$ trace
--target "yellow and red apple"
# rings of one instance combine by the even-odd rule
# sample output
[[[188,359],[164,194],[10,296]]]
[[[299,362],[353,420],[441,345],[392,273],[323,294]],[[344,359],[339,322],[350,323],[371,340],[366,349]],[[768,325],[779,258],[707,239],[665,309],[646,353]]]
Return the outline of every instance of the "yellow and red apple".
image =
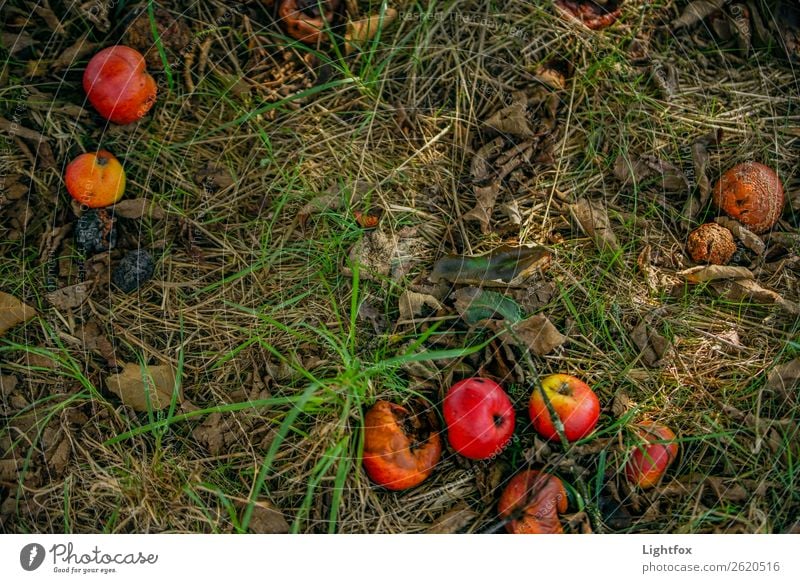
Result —
[[[535,431],[548,440],[558,441],[560,438],[547,405],[547,400],[563,425],[563,432],[568,441],[573,442],[590,434],[598,423],[600,408],[599,401],[593,390],[584,382],[576,377],[565,374],[553,374],[542,379],[541,386],[534,389],[529,404],[529,412]]]

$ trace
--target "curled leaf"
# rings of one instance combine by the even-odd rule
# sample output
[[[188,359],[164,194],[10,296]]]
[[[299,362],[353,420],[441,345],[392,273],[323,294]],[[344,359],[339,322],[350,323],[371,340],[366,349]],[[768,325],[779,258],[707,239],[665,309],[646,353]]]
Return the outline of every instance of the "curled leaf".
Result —
[[[106,385],[109,391],[118,396],[122,402],[137,411],[160,410],[170,405],[174,392],[178,390],[176,397],[178,404],[183,402],[182,388],[176,386],[176,375],[174,369],[168,365],[144,366],[134,363],[123,363],[123,372],[106,377]]]
[[[680,16],[672,22],[671,27],[674,30],[691,26],[703,20],[710,15],[723,7],[730,0],[692,0],[686,7]]]
[[[545,271],[553,258],[551,252],[543,247],[535,246],[511,246],[503,245],[486,254],[477,256],[449,255],[440,259],[435,263],[429,279],[433,282],[445,281],[457,284],[492,286],[507,286],[518,287],[535,273]]]
[[[395,21],[398,15],[398,11],[393,8],[387,8],[384,13],[372,15],[368,17],[355,21],[349,21],[346,26],[345,39],[345,53],[349,54],[356,48],[355,45],[360,45],[365,43],[375,37],[380,30],[387,28]]]

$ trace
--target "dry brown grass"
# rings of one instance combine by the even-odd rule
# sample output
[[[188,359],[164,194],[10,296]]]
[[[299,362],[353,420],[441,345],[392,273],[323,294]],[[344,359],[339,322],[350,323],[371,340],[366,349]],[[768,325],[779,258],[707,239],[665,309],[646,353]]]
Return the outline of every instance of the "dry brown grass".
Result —
[[[797,319],[766,307],[722,301],[706,290],[672,291],[676,271],[689,261],[683,255],[682,199],[651,186],[621,187],[611,172],[616,155],[651,154],[688,168],[688,144],[715,129],[724,129],[723,146],[710,151],[709,178],[740,160],[756,158],[776,166],[790,195],[797,191],[797,80],[790,66],[762,51],[746,59],[696,44],[708,35],[669,37],[662,25],[683,3],[628,1],[621,22],[596,34],[556,16],[548,2],[510,1],[500,15],[487,0],[441,3],[436,20],[403,19],[420,11],[413,2],[396,2],[402,16],[377,52],[345,61],[359,78],[242,122],[240,117],[280,98],[281,83],[346,76],[297,50],[286,49],[266,11],[251,5],[250,35],[240,15],[210,33],[205,75],[193,77],[193,94],[176,74],[177,90],[162,97],[150,120],[134,128],[102,128],[92,112],[76,118],[56,108],[81,102],[78,65],[59,84],[53,76],[23,77],[24,64],[11,63],[9,87],[0,91],[8,117],[25,86],[55,107],[26,109],[22,122],[48,136],[58,166],[37,171],[19,149],[3,159],[1,169],[30,179],[32,216],[21,241],[1,240],[3,289],[40,307],[40,318],[8,335],[0,371],[20,381],[14,395],[3,393],[2,458],[28,461],[0,476],[1,527],[8,532],[231,532],[250,498],[270,502],[301,532],[424,532],[451,509],[467,506],[476,516],[462,529],[474,533],[497,528],[496,500],[503,482],[528,462],[557,472],[576,489],[587,488],[589,508],[617,498],[633,516],[616,528],[577,516],[568,529],[662,532],[783,532],[797,522],[800,505],[796,490],[798,401],[764,392],[765,372],[797,354]],[[555,355],[533,358],[538,371],[577,373],[595,387],[604,406],[603,431],[596,442],[565,452],[533,440],[525,411],[530,379],[506,379],[519,410],[518,440],[493,463],[468,463],[448,451],[431,480],[407,493],[393,494],[371,486],[358,461],[362,408],[379,397],[405,401],[417,390],[436,406],[449,379],[495,359],[493,351],[428,363],[429,377],[403,366],[383,372],[375,364],[401,354],[428,326],[397,325],[397,298],[404,289],[423,285],[434,260],[445,252],[482,252],[510,240],[553,247],[552,297],[541,309],[571,341]],[[130,183],[127,197],[147,197],[166,211],[166,218],[126,222],[123,244],[149,247],[157,257],[156,277],[139,292],[127,296],[108,286],[107,273],[84,306],[68,312],[48,306],[44,236],[73,218],[59,179],[61,165],[81,150],[101,143],[123,159]],[[515,90],[537,85],[536,68],[556,56],[569,61],[574,70],[562,92],[553,161],[526,166],[501,193],[501,201],[517,200],[522,220],[517,228],[496,212],[492,234],[461,218],[475,203],[468,169],[473,155],[488,134],[482,123]],[[98,321],[121,361],[180,364],[187,404],[175,414],[209,409],[185,420],[130,411],[104,389],[107,364],[82,343],[80,324]],[[357,289],[343,270],[350,247],[366,234],[354,226],[345,203],[366,184],[369,203],[385,209],[380,229],[391,236],[416,227],[415,266],[398,282],[361,280]],[[648,494],[628,490],[620,473],[626,424],[642,414],[663,420],[680,434],[682,453],[663,488]],[[602,253],[573,225],[567,205],[583,195],[606,201],[622,251],[616,259]],[[667,97],[627,55],[633,37],[650,37],[651,63],[669,63],[678,74],[678,88]],[[673,345],[660,367],[646,366],[629,334],[645,316]],[[759,282],[793,301],[800,299],[796,262],[757,270]],[[214,24],[226,10],[223,3],[177,2],[196,31]],[[263,404],[267,399],[297,398],[311,382],[320,385],[313,400],[286,431],[280,428],[292,406]],[[476,339],[451,317],[425,346],[456,348]],[[341,192],[342,204],[300,221],[297,214],[314,196]],[[351,315],[353,294],[388,320],[377,332],[369,317]],[[30,58],[52,59],[81,31],[81,21],[69,20],[69,36]],[[645,245],[658,260],[654,289],[636,266]],[[276,436],[283,440],[259,493],[258,471]],[[63,264],[77,261],[69,241],[57,250]],[[224,412],[226,404],[261,402],[237,413]],[[54,460],[54,448],[67,439],[67,461]],[[219,185],[209,189],[197,175],[208,170]],[[465,21],[464,14],[490,19],[492,28]],[[797,230],[797,215],[788,210],[783,228]],[[147,430],[115,443],[107,440],[144,426]],[[246,59],[258,46],[263,50],[259,67]],[[58,286],[76,282],[75,276],[59,272]],[[27,26],[41,37],[43,23],[34,19]],[[34,355],[41,348],[61,362]],[[328,523],[337,497],[337,523]]]

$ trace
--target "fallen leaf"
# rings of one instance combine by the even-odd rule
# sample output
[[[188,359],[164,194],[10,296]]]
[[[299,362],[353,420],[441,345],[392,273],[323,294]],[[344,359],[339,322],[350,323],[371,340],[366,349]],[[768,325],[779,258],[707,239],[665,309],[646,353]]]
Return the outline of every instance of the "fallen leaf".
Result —
[[[730,230],[736,238],[740,240],[743,245],[759,256],[764,254],[766,247],[765,243],[759,236],[748,229],[737,221],[723,216],[713,219],[716,223]]]
[[[511,287],[519,287],[530,277],[547,269],[552,259],[552,253],[544,247],[536,246],[511,246],[503,245],[486,254],[477,256],[449,255],[437,260],[428,279],[434,283],[442,281],[458,284]]]
[[[723,7],[729,0],[692,0],[684,9],[680,16],[671,23],[671,29],[676,30],[682,28],[691,26],[703,20],[710,15]]]
[[[557,329],[544,314],[536,314],[512,326],[513,333],[506,330],[502,336],[504,341],[515,345],[524,350],[529,350],[539,356],[547,355],[566,342],[568,338],[562,334]],[[499,331],[502,327],[495,325]]]
[[[691,283],[700,283],[710,281],[729,279],[753,279],[754,275],[750,270],[744,267],[734,266],[711,265],[705,266],[697,266],[678,272],[678,275],[684,278]]]
[[[792,391],[800,386],[800,356],[788,362],[776,366],[769,372],[765,387],[785,397],[791,396],[796,400],[797,396],[792,394]]]
[[[473,325],[483,320],[494,318],[501,318],[513,323],[517,322],[523,317],[519,305],[512,299],[500,293],[489,290],[484,290],[474,287],[468,287],[457,290],[453,295],[455,299],[455,309],[467,324]]]
[[[148,216],[154,220],[163,219],[166,215],[165,211],[156,203],[144,198],[138,198],[136,199],[127,199],[120,202],[112,207],[113,212],[116,216],[128,219],[138,220]]]
[[[515,99],[512,104],[497,111],[484,122],[487,126],[504,135],[510,135],[523,138],[531,138],[536,135],[528,120],[527,111],[527,100],[524,94],[517,92],[514,96]]]
[[[497,141],[490,142],[488,152],[483,147],[473,159],[473,187],[476,200],[476,204],[474,208],[464,214],[464,219],[480,222],[483,233],[490,232],[491,217],[504,179],[512,172],[522,165],[530,162],[534,152],[534,140],[527,140],[508,149],[490,163],[486,157],[488,153],[496,154],[497,146]],[[492,179],[490,183],[484,184],[488,179]]]
[[[612,414],[617,418],[621,417],[633,407],[633,403],[627,393],[623,390],[619,390],[614,396],[611,407]]]
[[[583,231],[594,240],[596,246],[602,251],[607,250],[615,253],[620,251],[620,247],[615,234],[611,226],[610,220],[604,205],[598,201],[591,201],[585,198],[582,198],[574,204],[569,205],[570,212]]]
[[[146,366],[142,367],[138,364],[123,363],[123,372],[106,377],[106,385],[109,391],[118,396],[122,402],[137,411],[160,410],[170,405],[176,386],[176,377],[174,369],[168,365]],[[183,403],[182,386],[177,395],[177,403]]]
[[[457,533],[473,522],[479,516],[476,512],[465,506],[460,506],[449,511],[428,527],[425,533],[432,534],[453,534]]]
[[[33,318],[36,314],[35,309],[20,301],[13,296],[4,292],[0,292],[0,336],[2,336],[9,330],[17,325]]]
[[[90,297],[92,290],[92,286],[88,283],[81,283],[59,289],[46,295],[48,302],[54,307],[60,310],[68,310],[76,308],[80,306]]]
[[[81,342],[84,349],[98,353],[101,357],[105,359],[109,367],[116,368],[118,365],[113,345],[103,332],[96,321],[91,320],[76,330],[76,336]]]
[[[635,156],[631,158],[620,155],[615,161],[613,172],[616,178],[625,186],[631,184],[640,184],[653,177],[658,177],[661,189],[667,192],[683,192],[688,190],[689,183],[684,173],[672,163],[650,155]]]
[[[476,221],[480,223],[482,232],[486,233],[490,232],[491,217],[500,191],[501,185],[501,181],[496,181],[486,186],[474,186],[474,194],[476,199],[476,203],[474,208],[464,214],[464,219]]]
[[[750,279],[740,279],[736,280],[721,282],[713,284],[715,290],[720,296],[733,301],[741,301],[745,300],[768,305],[774,304],[786,312],[793,315],[800,316],[800,305],[794,302],[787,300],[775,291],[764,288],[754,280]]]
[[[249,532],[255,534],[285,534],[289,533],[290,527],[283,513],[277,509],[268,501],[258,501],[254,504],[248,528]],[[247,506],[242,503],[236,504],[241,508]]]
[[[234,180],[227,168],[210,161],[205,167],[198,172],[195,178],[197,183],[208,193],[215,192],[229,187],[234,184]]]
[[[395,9],[390,7],[385,10],[383,14],[377,14],[355,21],[348,21],[346,27],[345,38],[345,54],[350,54],[357,46],[365,43],[375,37],[380,30],[387,28],[396,20],[399,12]]]
[[[18,378],[14,375],[0,375],[0,398],[4,400],[14,391],[18,383]]]
[[[345,275],[352,276],[353,271],[350,265],[359,265],[359,277],[367,280],[380,281],[388,277],[394,281],[399,281],[406,277],[409,273],[420,260],[422,249],[428,244],[417,233],[415,228],[404,228],[397,232],[387,233],[381,230],[367,232],[351,249],[348,257],[350,264],[344,266],[343,271]]]
[[[415,316],[422,316],[426,307],[434,312],[440,310],[442,307],[441,303],[434,297],[428,294],[414,292],[414,291],[407,290],[402,293],[399,299],[399,319],[402,321],[408,321],[413,320]]]
[[[642,362],[649,367],[654,367],[658,366],[669,348],[670,344],[668,340],[654,329],[646,320],[642,320],[631,332],[631,337],[635,344],[639,348]]]

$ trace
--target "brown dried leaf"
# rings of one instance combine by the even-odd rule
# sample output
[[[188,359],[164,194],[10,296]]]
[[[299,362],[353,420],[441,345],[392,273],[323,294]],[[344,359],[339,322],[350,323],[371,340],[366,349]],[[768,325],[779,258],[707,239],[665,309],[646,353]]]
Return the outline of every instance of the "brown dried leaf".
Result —
[[[640,183],[657,175],[660,179],[660,187],[667,192],[683,192],[688,190],[689,183],[684,173],[672,163],[650,155],[635,156],[630,159],[621,155],[615,160],[614,175],[624,186],[635,183]]]
[[[387,28],[397,19],[398,12],[395,8],[388,7],[383,14],[377,14],[355,21],[348,21],[346,27],[345,38],[345,53],[349,54],[355,49],[355,45],[363,44],[375,37],[380,30]]]
[[[290,528],[284,514],[267,501],[259,501],[255,503],[248,527],[249,532],[255,534],[287,534]],[[245,505],[241,503],[237,506],[244,507]]]
[[[92,286],[88,283],[81,283],[59,289],[46,295],[48,301],[53,307],[64,311],[80,307],[90,297],[92,290]]]
[[[491,217],[501,188],[501,181],[497,180],[486,186],[474,186],[474,192],[476,199],[476,204],[474,208],[464,214],[464,219],[476,221],[480,223],[482,232],[486,233],[490,232]]]
[[[523,349],[529,350],[539,356],[547,355],[566,342],[568,338],[562,334],[557,329],[544,314],[537,314],[524,320],[513,326],[514,334],[504,333],[503,338],[505,342],[509,342]]]
[[[0,399],[5,400],[15,389],[18,383],[18,378],[14,375],[0,375]]]
[[[4,292],[0,292],[0,336],[2,336],[9,330],[17,325],[33,318],[36,314],[35,309],[20,301],[13,296]]]
[[[610,220],[604,205],[598,201],[592,201],[586,198],[582,198],[574,204],[569,205],[570,212],[583,231],[594,240],[595,244],[600,251],[607,250],[614,252],[620,251],[620,247],[615,234],[611,226]]]
[[[94,351],[107,361],[108,367],[117,367],[118,365],[113,345],[103,332],[97,322],[93,320],[78,328],[75,335],[80,339],[83,346],[86,350]]]
[[[118,396],[122,402],[137,411],[147,411],[150,407],[154,410],[159,410],[169,406],[175,390],[176,376],[174,369],[168,365],[147,366],[143,367],[138,364],[123,363],[123,372],[106,377],[106,385],[109,391]],[[177,403],[183,402],[182,386],[177,396]]]
[[[616,418],[620,418],[632,408],[633,404],[627,393],[623,390],[619,390],[615,395],[612,402],[611,409],[612,413]]]
[[[766,388],[786,397],[793,396],[796,400],[797,396],[791,393],[800,386],[800,356],[788,362],[777,366],[776,366],[769,372],[765,386]]]
[[[491,128],[504,135],[510,135],[525,138],[534,138],[536,134],[530,124],[527,114],[527,100],[524,94],[520,93],[516,93],[514,102],[510,105],[496,112],[485,121],[486,125]]]
[[[678,275],[684,278],[690,283],[700,283],[710,281],[730,279],[753,279],[754,275],[748,268],[736,266],[708,265],[706,266],[697,266],[678,272]]]
[[[433,311],[439,311],[442,307],[441,303],[434,297],[430,295],[411,291],[406,291],[399,297],[399,317],[401,321],[406,321],[413,320],[415,316],[421,316],[426,307]]]
[[[723,7],[729,0],[692,0],[686,7],[680,16],[671,23],[671,29],[676,30],[682,28],[691,26],[703,20],[710,15]]]
[[[426,531],[429,534],[453,534],[457,533],[473,522],[478,517],[478,513],[463,505],[461,505],[449,511],[428,527]]]
[[[742,243],[746,247],[759,256],[764,254],[766,246],[763,240],[757,235],[745,227],[737,221],[724,216],[721,216],[714,219],[716,223],[728,229],[733,233],[734,237],[738,238]]]
[[[778,293],[763,287],[755,281],[751,279],[743,279],[727,282],[721,282],[715,285],[714,289],[722,296],[733,301],[739,301],[746,300],[769,305],[774,304],[786,312],[793,315],[800,315],[800,305],[794,302],[785,299]]]
[[[645,365],[652,367],[659,366],[661,361],[668,350],[670,345],[669,341],[646,322],[646,320],[642,320],[634,329],[631,333],[631,337],[634,342],[641,352],[641,358]]]
[[[127,199],[120,202],[113,206],[112,210],[115,215],[123,218],[137,220],[147,216],[155,220],[163,219],[166,215],[165,211],[156,203],[144,198],[138,198],[136,199]]]

